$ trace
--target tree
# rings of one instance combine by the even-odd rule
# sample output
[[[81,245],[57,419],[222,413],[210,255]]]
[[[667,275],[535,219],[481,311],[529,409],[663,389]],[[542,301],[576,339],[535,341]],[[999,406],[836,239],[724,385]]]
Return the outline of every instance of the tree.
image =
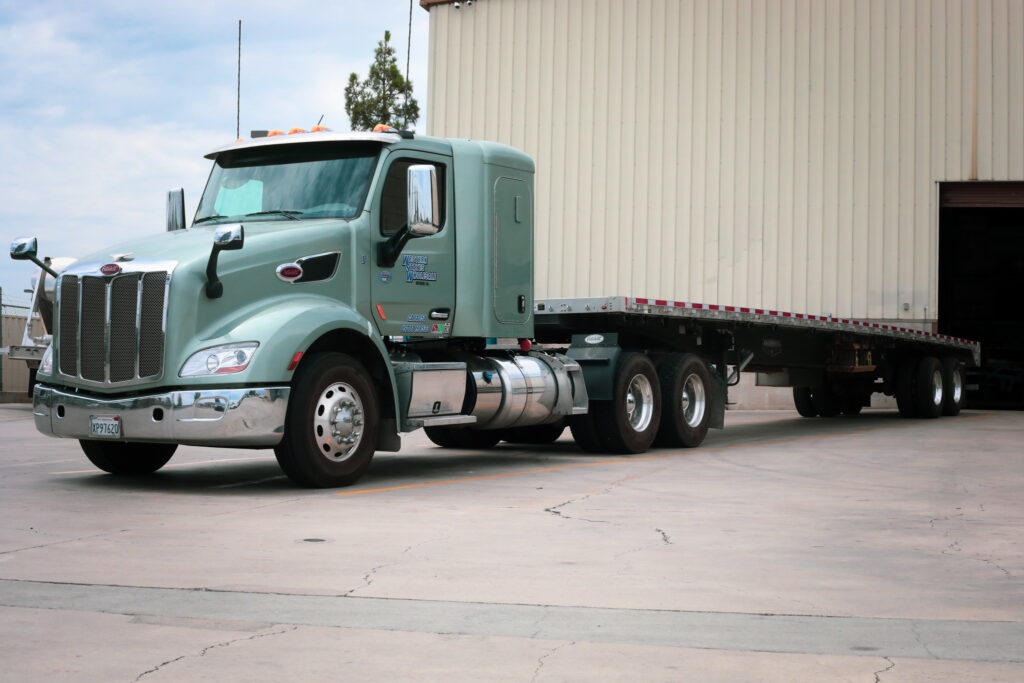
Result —
[[[345,92],[346,103],[345,107],[353,131],[372,130],[376,124],[385,124],[403,130],[415,125],[419,115],[419,105],[412,96],[412,83],[403,77],[397,65],[394,48],[389,44],[391,36],[390,31],[385,31],[384,40],[378,43],[368,77],[360,83],[356,73],[351,73]]]

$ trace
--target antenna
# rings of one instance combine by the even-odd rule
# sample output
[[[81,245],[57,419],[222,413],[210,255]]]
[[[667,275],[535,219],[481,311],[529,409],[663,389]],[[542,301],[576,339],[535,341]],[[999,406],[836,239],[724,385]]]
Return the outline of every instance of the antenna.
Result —
[[[240,79],[241,57],[241,28],[242,22],[239,18],[238,25],[238,56],[237,79],[236,102],[236,139],[240,138]]]

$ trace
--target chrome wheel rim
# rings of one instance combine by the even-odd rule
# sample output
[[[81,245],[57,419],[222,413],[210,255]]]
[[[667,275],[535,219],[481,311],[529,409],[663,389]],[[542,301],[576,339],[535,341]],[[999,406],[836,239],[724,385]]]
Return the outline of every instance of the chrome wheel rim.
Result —
[[[942,403],[943,393],[943,384],[941,372],[942,371],[936,370],[932,374],[933,384],[932,400],[934,405],[939,405]]]
[[[638,432],[643,432],[650,426],[653,416],[653,405],[654,401],[652,384],[644,374],[637,374],[630,381],[626,396],[625,406],[627,419],[632,429]]]
[[[958,367],[952,373],[952,397],[953,403],[957,405],[961,402],[963,387],[963,377],[961,372]]]
[[[317,402],[313,418],[313,436],[321,454],[332,462],[342,462],[351,457],[359,445],[363,436],[364,416],[363,404],[358,394],[351,385],[337,381],[324,389]]]
[[[693,373],[685,379],[681,396],[681,409],[684,421],[691,428],[699,427],[703,420],[706,409],[706,396],[704,384],[698,375]]]

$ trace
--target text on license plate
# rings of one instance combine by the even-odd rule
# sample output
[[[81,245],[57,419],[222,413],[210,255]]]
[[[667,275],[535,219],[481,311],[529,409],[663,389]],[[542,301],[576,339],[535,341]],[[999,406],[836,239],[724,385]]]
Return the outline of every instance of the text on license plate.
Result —
[[[116,438],[120,437],[120,432],[121,424],[119,416],[90,416],[90,435],[94,437],[107,438]]]

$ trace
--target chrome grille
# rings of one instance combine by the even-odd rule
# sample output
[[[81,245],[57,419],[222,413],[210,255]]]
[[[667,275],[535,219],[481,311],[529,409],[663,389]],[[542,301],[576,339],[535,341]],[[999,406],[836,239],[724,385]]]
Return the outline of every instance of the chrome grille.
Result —
[[[64,375],[102,384],[120,384],[160,376],[163,370],[164,328],[168,271],[132,272],[109,278],[90,275],[62,275],[59,287],[58,370]]]

